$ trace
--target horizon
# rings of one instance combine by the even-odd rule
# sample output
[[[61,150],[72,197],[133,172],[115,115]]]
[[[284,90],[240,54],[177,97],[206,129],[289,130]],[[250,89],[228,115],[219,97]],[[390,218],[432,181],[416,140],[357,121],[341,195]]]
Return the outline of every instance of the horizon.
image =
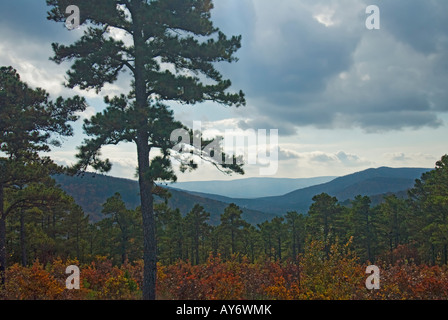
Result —
[[[229,182],[241,180],[254,179],[277,179],[294,180],[307,179],[330,178],[334,178],[334,179],[354,174],[373,169],[389,168],[392,169],[422,169],[433,170],[435,166],[431,167],[400,167],[382,166],[377,167],[372,167],[361,170],[355,171],[342,175],[329,175],[306,177],[299,177],[295,178],[283,177],[262,177],[258,176],[248,177],[242,176],[241,178],[225,180],[219,180],[215,179],[211,180],[197,180],[181,181],[171,182],[167,181],[161,182],[155,182],[158,184],[170,184],[168,185],[179,183],[185,183],[216,182]],[[100,175],[109,177],[119,179],[129,180],[137,182],[138,181],[135,177],[134,179],[130,178],[115,176],[108,173],[101,173],[89,171],[84,172],[86,173],[96,175]]]

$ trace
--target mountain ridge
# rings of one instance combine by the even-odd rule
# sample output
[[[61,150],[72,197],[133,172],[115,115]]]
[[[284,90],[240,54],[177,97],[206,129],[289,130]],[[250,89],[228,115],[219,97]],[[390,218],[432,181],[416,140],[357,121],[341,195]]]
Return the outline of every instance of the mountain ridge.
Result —
[[[129,209],[136,209],[140,204],[138,182],[134,180],[90,173],[85,173],[80,176],[54,175],[56,181],[65,192],[73,197],[76,203],[82,207],[85,213],[89,215],[91,221],[96,222],[104,218],[101,212],[102,205],[110,197],[116,193],[120,193],[124,202]],[[191,194],[182,190],[178,190],[168,187],[171,196],[168,200],[168,205],[173,209],[179,209],[182,215],[186,215],[193,208],[195,204],[200,204],[210,215],[209,224],[216,225],[220,223],[220,216],[224,211],[228,204],[214,199],[204,198],[198,195]],[[243,208],[243,217],[247,222],[255,224],[261,221],[269,220],[277,215],[250,209]],[[156,203],[162,203],[162,199],[155,197]]]
[[[207,193],[210,189],[214,190],[214,194],[232,198],[258,198],[262,197],[283,195],[292,191],[310,186],[328,182],[338,177],[336,176],[319,176],[321,177],[301,178],[283,178],[261,177],[254,177],[230,180],[191,181],[185,182],[179,182],[169,185],[170,187],[190,192]]]
[[[312,197],[317,194],[324,193],[337,197],[340,202],[354,197],[359,194],[369,196],[384,194],[389,193],[401,192],[413,187],[415,180],[421,177],[421,174],[430,170],[429,168],[400,168],[380,167],[378,168],[372,168],[340,177],[326,183],[305,188],[293,191],[282,196],[268,197],[253,199],[247,199],[237,200],[236,204],[248,208],[255,210],[263,209],[273,213],[279,214],[289,211],[298,211],[306,213],[312,202]]]
[[[256,224],[269,220],[276,216],[281,216],[290,211],[306,213],[311,205],[313,196],[324,192],[336,197],[341,202],[346,202],[359,194],[369,196],[373,196],[379,201],[387,194],[403,194],[414,185],[415,179],[420,178],[422,173],[432,170],[427,168],[399,168],[381,167],[372,168],[339,177],[327,182],[295,190],[284,195],[255,198],[233,198],[215,194],[181,190],[170,186],[163,186],[169,189],[172,196],[168,201],[169,206],[174,209],[178,207],[183,216],[190,211],[196,203],[200,204],[211,214],[210,223],[215,225],[220,223],[220,216],[229,203],[234,203],[241,207],[244,217],[249,223]],[[83,177],[56,176],[55,179],[62,189],[72,196],[75,200],[94,221],[102,220],[101,207],[105,200],[115,193],[119,192],[127,206],[134,209],[139,205],[139,196],[138,182],[134,180],[113,177],[104,175],[85,173]],[[158,203],[163,200],[157,199]]]

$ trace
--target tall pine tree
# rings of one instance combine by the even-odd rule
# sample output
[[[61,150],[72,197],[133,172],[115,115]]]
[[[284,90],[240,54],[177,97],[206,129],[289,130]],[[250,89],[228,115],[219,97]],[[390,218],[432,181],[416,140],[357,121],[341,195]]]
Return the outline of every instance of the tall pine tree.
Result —
[[[20,77],[16,70],[11,67],[0,67],[0,150],[5,156],[0,158],[0,269],[1,283],[4,283],[4,272],[6,268],[6,218],[13,210],[4,206],[5,189],[12,189],[19,190],[30,184],[40,182],[48,179],[49,174],[59,172],[61,168],[55,165],[50,158],[41,156],[41,153],[50,151],[52,145],[59,146],[61,142],[52,138],[54,133],[60,136],[69,136],[74,133],[68,122],[77,120],[76,112],[84,111],[86,107],[85,100],[77,96],[69,99],[58,98],[54,101],[50,101],[49,94],[40,88],[35,89],[29,88],[27,84],[21,81]]]
[[[80,147],[78,170],[85,170],[89,167],[102,171],[110,170],[111,162],[99,158],[101,146],[131,141],[137,145],[138,175],[140,191],[144,241],[144,270],[143,299],[155,299],[156,267],[156,242],[153,201],[156,180],[176,180],[170,159],[174,145],[170,138],[173,130],[185,127],[180,123],[175,121],[172,112],[161,101],[174,101],[185,104],[192,104],[208,101],[213,101],[228,106],[245,104],[243,92],[229,93],[231,82],[223,77],[215,67],[215,62],[235,62],[234,54],[240,48],[241,36],[227,38],[211,21],[212,0],[46,0],[50,8],[48,18],[57,22],[66,22],[66,8],[70,5],[77,5],[81,14],[80,23],[88,26],[81,38],[72,45],[53,44],[55,62],[74,61],[68,73],[67,87],[101,90],[106,83],[113,83],[123,69],[131,72],[132,88],[128,95],[107,99],[108,108],[85,123],[84,129],[91,138]],[[207,154],[213,164],[231,171],[243,172],[241,166],[231,159],[223,164],[216,156],[216,150]],[[197,164],[191,158],[182,163],[181,170],[197,168]],[[113,31],[119,31],[125,36],[123,41],[111,36]],[[160,156],[150,159],[150,151],[160,151]],[[208,158],[201,146],[198,155]]]

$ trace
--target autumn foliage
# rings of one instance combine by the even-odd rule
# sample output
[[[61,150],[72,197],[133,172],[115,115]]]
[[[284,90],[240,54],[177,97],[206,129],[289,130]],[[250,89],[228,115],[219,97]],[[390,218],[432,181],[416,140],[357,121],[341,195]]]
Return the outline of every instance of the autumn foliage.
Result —
[[[411,261],[403,260],[397,261],[392,265],[385,262],[377,263],[381,271],[381,286],[379,290],[366,290],[365,283],[367,278],[366,265],[360,264],[350,248],[350,243],[344,246],[333,245],[327,253],[321,242],[315,241],[309,244],[305,254],[299,255],[297,261],[265,261],[252,263],[244,256],[235,255],[226,261],[219,256],[210,256],[206,263],[194,265],[187,261],[180,261],[171,265],[159,265],[157,279],[157,298],[167,300],[341,300],[355,300],[376,299],[381,300],[414,299],[448,299],[448,269],[444,266],[434,266],[418,265]],[[64,271],[68,265],[79,265],[77,260],[64,261],[58,259],[44,265],[37,260],[31,267],[23,267],[16,264],[7,269],[5,287],[0,291],[1,299],[23,300],[86,300],[141,299],[141,290],[143,265],[141,261],[115,266],[110,260],[103,257],[98,257],[89,264],[81,265],[80,290],[69,290],[64,287],[67,276]]]

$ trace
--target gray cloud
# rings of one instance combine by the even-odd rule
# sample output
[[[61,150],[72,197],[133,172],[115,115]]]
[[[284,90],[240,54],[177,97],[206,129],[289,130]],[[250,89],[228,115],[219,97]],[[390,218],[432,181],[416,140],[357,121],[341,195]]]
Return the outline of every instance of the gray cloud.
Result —
[[[294,151],[282,148],[283,147],[279,147],[278,152],[278,158],[280,161],[287,160],[292,160],[301,159],[302,157],[300,154]]]
[[[401,162],[411,160],[411,158],[407,156],[403,153],[398,153],[400,154],[396,154],[392,155],[392,160],[395,161]]]
[[[424,1],[418,0],[414,0],[396,1],[386,1],[381,4],[382,18],[382,27],[395,36],[397,40],[408,44],[415,50],[424,54],[438,53],[441,38],[446,37],[448,33],[447,15],[448,11],[448,2],[436,0],[428,0]]]
[[[298,1],[244,0],[215,1],[214,20],[226,34],[241,34],[243,38],[242,49],[238,52],[239,62],[234,64],[223,64],[219,67],[225,75],[232,79],[234,88],[245,90],[249,106],[235,111],[239,118],[247,119],[239,123],[239,128],[277,128],[282,136],[296,135],[298,127],[309,126],[324,128],[361,128],[368,132],[378,132],[410,128],[437,127],[443,125],[440,114],[448,111],[448,23],[448,2],[439,0],[398,0],[381,2],[381,30],[369,31],[365,27],[367,0],[302,0]],[[62,25],[47,21],[44,1],[17,0],[7,1],[0,13],[1,43],[0,62],[14,65],[32,85],[41,83],[48,91],[58,93],[64,92],[60,85],[68,65],[58,66],[47,59],[51,54],[51,42],[70,43],[80,35],[68,32]],[[106,93],[116,93],[128,83],[122,79],[114,87],[106,89]]]
[[[365,27],[367,1],[359,0],[335,1],[317,1],[271,2],[261,0],[241,2],[249,5],[243,5],[236,16],[246,22],[238,25],[239,31],[230,27],[230,31],[243,34],[243,47],[239,53],[240,62],[223,70],[232,73],[235,86],[240,87],[247,93],[248,101],[258,112],[248,115],[247,124],[268,120],[276,127],[283,128],[286,134],[294,132],[290,127],[311,126],[322,128],[361,128],[368,132],[378,132],[426,127],[437,128],[443,124],[439,113],[448,111],[448,94],[445,87],[448,82],[448,4],[442,1],[404,0],[387,1],[379,4],[381,11],[381,30],[368,31]],[[223,17],[219,23],[227,26]],[[251,24],[243,18],[253,19]],[[329,21],[328,27],[321,22]]]
[[[372,164],[370,161],[360,158],[358,155],[344,152],[345,151],[340,151],[336,153],[313,152],[309,156],[309,160],[315,162],[332,165],[330,164],[334,164],[341,165],[346,167],[350,167],[365,166]]]
[[[289,123],[284,123],[280,125],[276,121],[263,116],[259,116],[261,117],[256,117],[252,119],[240,120],[237,124],[238,128],[242,130],[255,129],[253,130],[264,129],[268,130],[273,129],[278,129],[279,135],[284,136],[289,136],[297,134],[297,128],[293,125]]]

